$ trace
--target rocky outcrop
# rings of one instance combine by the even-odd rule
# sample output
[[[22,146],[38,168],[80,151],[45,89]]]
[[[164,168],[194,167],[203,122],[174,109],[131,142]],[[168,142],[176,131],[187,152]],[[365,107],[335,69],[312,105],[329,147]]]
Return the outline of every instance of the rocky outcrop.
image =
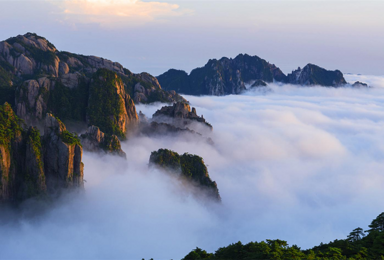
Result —
[[[105,135],[98,127],[94,126],[90,126],[85,134],[80,135],[80,140],[82,144],[84,149],[93,152],[103,152],[108,154],[117,155],[121,157],[126,158],[126,154],[121,148],[121,144],[119,140],[116,135]]]
[[[47,104],[48,94],[51,88],[51,81],[47,77],[43,77],[36,80],[30,80],[26,81],[17,89],[16,94],[17,103],[16,110],[17,115],[21,118],[27,122],[34,122],[39,121],[43,119],[43,115],[47,112]]]
[[[185,181],[192,185],[196,186],[202,193],[193,194],[198,196],[202,194],[215,201],[220,202],[221,200],[217,186],[216,182],[212,181],[210,177],[206,166],[202,158],[196,155],[192,155],[187,153],[180,155],[175,152],[165,149],[160,149],[157,151],[152,152],[149,160],[150,166],[154,166],[163,169],[172,174],[174,174],[179,177],[181,181]]]
[[[287,79],[282,71],[274,65],[256,56],[250,56],[246,54],[240,54],[234,59],[223,58],[219,60],[214,59],[209,61],[204,67],[193,70],[189,76],[185,71],[171,70],[159,76],[158,79],[164,90],[174,90],[177,92],[192,95],[218,95],[239,94],[246,89],[245,84],[257,80],[261,80],[267,82],[279,81],[283,82]]]
[[[311,64],[307,64],[303,69],[299,68],[291,73],[287,77],[286,83],[293,84],[308,86],[309,85],[315,85],[331,87],[336,87],[345,85],[347,83],[344,78],[342,73],[338,70],[334,71],[329,71],[325,69],[318,66]]]
[[[89,92],[90,91],[87,118],[87,123],[90,125],[96,125],[104,132],[111,135],[116,135],[124,138],[128,127],[134,127],[138,122],[138,117],[134,103],[130,96],[126,92],[121,78],[114,72],[104,69],[100,69],[93,77]]]
[[[22,129],[20,119],[15,115],[9,104],[0,107],[0,203],[10,203],[17,204],[27,199],[34,197],[45,197],[60,193],[61,190],[71,187],[83,187],[83,178],[82,149],[76,135],[70,134],[59,120],[50,115],[46,117],[45,133],[42,139],[39,132],[36,128],[31,127],[27,130]]]
[[[190,104],[178,102],[170,106],[165,106],[155,112],[153,116],[153,120],[158,121],[156,122],[170,123],[176,126],[184,128],[187,126],[191,126],[194,122],[201,124],[205,126],[212,131],[212,126],[205,120],[203,116],[197,116],[195,107],[191,109]]]

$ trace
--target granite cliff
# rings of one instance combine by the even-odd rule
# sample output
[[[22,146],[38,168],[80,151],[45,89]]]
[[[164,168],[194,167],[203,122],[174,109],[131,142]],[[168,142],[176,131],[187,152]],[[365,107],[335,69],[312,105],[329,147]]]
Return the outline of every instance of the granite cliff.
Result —
[[[51,115],[47,115],[45,121],[44,135],[40,136],[39,130],[33,127],[26,129],[21,119],[17,117],[8,103],[5,103],[0,109],[0,203],[6,203],[17,204],[29,198],[38,197],[57,196],[63,189],[74,188],[83,188],[83,175],[82,148],[77,136],[68,132],[62,122]]]

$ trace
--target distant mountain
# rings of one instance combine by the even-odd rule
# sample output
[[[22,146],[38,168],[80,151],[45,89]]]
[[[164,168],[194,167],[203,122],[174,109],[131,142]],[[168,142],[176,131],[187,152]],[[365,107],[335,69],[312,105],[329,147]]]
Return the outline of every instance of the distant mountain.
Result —
[[[347,84],[343,76],[342,72],[338,70],[334,71],[329,71],[318,66],[311,64],[307,64],[303,69],[299,68],[290,74],[288,74],[286,82],[292,84],[302,85],[306,86],[311,85],[317,85],[330,87],[334,87],[341,86]]]
[[[194,69],[189,75],[184,71],[172,69],[157,77],[158,81],[165,90],[174,90],[178,93],[193,95],[218,95],[239,94],[246,89],[247,86],[252,87],[261,87],[266,86],[266,83],[279,82],[300,85],[314,85],[338,87],[347,84],[341,72],[337,70],[335,71],[329,71],[315,65],[309,64],[302,69],[298,69],[287,76],[276,66],[256,56],[250,56],[246,54],[239,54],[235,59],[222,58],[219,60],[209,60],[207,64],[201,68]]]
[[[186,72],[172,69],[165,73],[157,77],[164,90],[174,90],[178,93],[193,95],[217,95],[238,94],[247,88],[244,84],[257,80],[261,80],[267,82],[279,81],[283,82],[287,79],[282,71],[274,65],[256,56],[250,56],[246,54],[240,54],[235,59],[223,58],[219,60],[214,59],[209,61],[204,67],[195,69],[188,75]]]

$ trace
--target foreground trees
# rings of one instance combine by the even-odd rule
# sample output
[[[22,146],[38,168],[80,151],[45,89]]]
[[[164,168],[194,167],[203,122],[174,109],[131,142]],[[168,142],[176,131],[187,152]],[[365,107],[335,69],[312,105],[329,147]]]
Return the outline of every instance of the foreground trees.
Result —
[[[197,248],[193,250],[181,260],[196,260],[200,259],[223,260],[246,260],[267,259],[280,260],[284,259],[311,260],[346,260],[369,259],[384,259],[384,212],[373,220],[369,226],[370,229],[366,231],[359,227],[350,232],[347,239],[335,240],[326,244],[321,243],[320,245],[308,250],[302,250],[296,245],[289,246],[287,242],[279,239],[259,242],[251,242],[245,245],[240,242],[224,247],[220,248],[214,253],[208,253],[204,250]]]

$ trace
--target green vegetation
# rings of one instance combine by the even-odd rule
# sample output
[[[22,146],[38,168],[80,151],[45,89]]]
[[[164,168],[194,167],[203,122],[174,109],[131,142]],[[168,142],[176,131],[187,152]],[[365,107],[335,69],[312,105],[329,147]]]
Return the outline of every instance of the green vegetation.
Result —
[[[73,134],[66,130],[62,132],[60,136],[63,142],[70,145],[77,145],[82,146],[80,140],[80,138],[76,135],[78,134],[73,133]]]
[[[167,149],[160,149],[156,152],[152,152],[150,158],[150,162],[164,168],[168,168],[172,170],[177,169],[181,169],[180,161],[180,157],[178,153],[172,151]]]
[[[104,142],[101,145],[103,150],[110,151],[110,152],[119,151],[121,150],[121,144],[117,136],[113,135],[108,135],[106,134],[104,138]]]
[[[80,78],[78,87],[72,88],[65,87],[62,83],[57,81],[54,88],[49,92],[49,96],[48,109],[54,114],[64,120],[86,121],[86,115],[88,102],[89,92],[89,87],[84,78]]]
[[[11,107],[8,103],[3,104],[5,105],[0,105],[0,145],[5,145],[9,144],[11,140],[15,138],[15,136],[16,136],[21,133],[22,129],[20,125],[22,121],[15,115]]]
[[[185,153],[181,156],[177,153],[167,149],[158,149],[160,150],[151,153],[150,159],[150,163],[158,166],[167,170],[176,171],[180,171],[183,177],[189,180],[198,184],[202,187],[206,188],[212,196],[216,198],[220,201],[221,200],[219,194],[216,183],[212,181],[208,173],[207,167],[204,163],[203,158],[196,155]]]
[[[42,144],[40,136],[40,133],[38,129],[33,127],[30,127],[27,133],[27,138],[28,136],[27,142],[32,148],[37,161],[41,170],[43,169],[42,150]]]
[[[220,248],[214,253],[208,253],[204,250],[197,248],[185,256],[182,260],[201,260],[205,259],[216,260],[243,260],[272,259],[279,260],[286,259],[309,260],[352,260],[384,259],[384,211],[369,225],[369,230],[365,231],[361,228],[356,228],[350,233],[346,239],[336,240],[327,244],[320,243],[320,245],[308,250],[302,250],[296,245],[289,246],[287,242],[282,240],[269,240],[258,242],[251,242],[245,245],[240,242],[224,247]]]
[[[9,65],[7,62],[3,61],[1,57],[0,58],[0,105],[4,104],[6,102],[10,103],[12,105],[14,104],[15,96],[15,89],[12,82],[13,78],[13,74],[11,73],[14,69],[13,66]]]
[[[45,191],[46,188],[45,183],[45,179],[43,159],[42,152],[42,144],[39,130],[31,126],[25,136],[26,137],[27,147],[29,146],[31,148],[37,165],[35,166],[38,168],[32,167],[26,168],[24,177],[23,184],[26,189],[26,198],[33,197],[37,195],[42,195]]]
[[[204,163],[203,158],[199,157],[199,156],[186,153],[181,156],[177,153],[173,151],[166,149],[158,149],[160,150],[151,153],[150,162],[155,164],[164,168],[168,168],[172,170],[176,169],[181,169],[182,174],[187,178],[198,182],[205,185],[212,183],[209,177],[207,168]],[[206,183],[204,182],[209,181]]]
[[[94,74],[89,92],[90,93],[88,111],[89,124],[98,126],[102,132],[110,135],[114,134],[121,137],[125,137],[125,129],[121,129],[118,124],[120,117],[123,113],[124,109],[124,105],[122,97],[118,94],[118,86],[123,84],[121,78],[115,73],[106,69],[100,69]]]

